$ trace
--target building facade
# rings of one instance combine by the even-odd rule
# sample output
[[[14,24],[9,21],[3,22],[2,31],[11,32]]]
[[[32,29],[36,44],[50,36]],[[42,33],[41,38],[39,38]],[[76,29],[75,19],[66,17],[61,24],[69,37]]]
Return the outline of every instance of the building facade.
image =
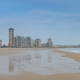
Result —
[[[17,47],[17,37],[14,37],[13,40],[13,47]]]
[[[2,46],[2,40],[0,40],[0,49]]]
[[[26,38],[24,38],[24,45],[26,48]]]
[[[35,46],[34,45],[34,41],[35,40],[31,39],[31,47]]]
[[[35,42],[35,46],[37,47],[41,47],[41,40],[40,39],[36,39]]]
[[[21,37],[21,47],[25,47],[25,38],[23,37]]]
[[[21,36],[16,36],[17,40],[17,47],[22,47],[21,44]]]
[[[42,46],[40,47],[45,47],[47,45],[44,43],[40,45]]]
[[[52,41],[49,37],[47,44],[48,47],[52,47],[53,45]]]
[[[13,46],[13,42],[14,34],[14,30],[15,29],[11,28],[9,30],[9,42],[8,46],[11,47]]]
[[[31,38],[30,37],[26,37],[26,43],[27,47],[31,47]]]

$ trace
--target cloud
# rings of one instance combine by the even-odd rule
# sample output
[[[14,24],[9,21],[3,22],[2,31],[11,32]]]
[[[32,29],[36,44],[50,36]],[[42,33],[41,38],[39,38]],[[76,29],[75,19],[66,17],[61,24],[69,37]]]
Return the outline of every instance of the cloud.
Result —
[[[1,36],[1,39],[4,40],[2,41],[8,43],[8,28],[12,27],[13,28],[15,29],[15,36],[18,35],[25,36],[23,37],[29,36],[33,37],[31,38],[34,39],[38,38],[42,39],[42,42],[47,42],[47,38],[52,38],[54,42],[54,44],[63,44],[67,43],[68,44],[70,39],[70,42],[72,41],[71,45],[72,44],[76,44],[80,42],[78,41],[80,40],[78,36],[79,36],[80,32],[79,29],[80,31],[80,15],[78,14],[64,14],[56,12],[47,11],[43,10],[33,10],[25,13],[16,14],[15,16],[13,13],[13,16],[8,16],[4,18],[5,17],[0,18],[0,28],[1,26],[0,33],[0,34],[5,36]],[[74,37],[75,39],[71,38],[71,36],[76,36]],[[76,42],[75,42],[76,40],[77,39],[79,40]],[[6,36],[4,35],[6,34]],[[68,38],[69,40],[67,40]],[[5,31],[5,34],[4,33]]]
[[[25,7],[29,9],[30,8],[34,9],[32,8],[36,9],[34,8],[38,9],[36,8],[42,9],[46,9],[46,8],[50,10],[51,9],[52,10],[59,9],[57,10],[61,9],[59,10],[64,9],[65,11],[71,9],[70,10],[74,9],[72,10],[76,9],[74,10],[78,9],[79,11],[80,4],[79,6],[80,0],[4,0],[0,1],[0,10],[9,9],[13,8],[14,6],[14,8],[17,7],[15,8],[19,7],[17,8],[25,6],[24,7],[25,9]],[[67,10],[65,10],[65,9],[66,9]]]
[[[60,26],[64,27],[62,26],[67,27],[76,26],[80,26],[80,15],[78,14],[65,14],[54,12],[47,11],[41,10],[33,10],[27,13],[24,13],[13,15],[15,17],[9,16],[8,16],[4,18],[0,18],[0,26],[6,26],[4,25],[8,26],[12,26],[10,25],[18,27],[19,26],[34,26],[32,27],[37,26],[37,27],[40,26],[44,26],[44,27],[48,25],[49,26],[50,25],[51,26],[62,27]]]

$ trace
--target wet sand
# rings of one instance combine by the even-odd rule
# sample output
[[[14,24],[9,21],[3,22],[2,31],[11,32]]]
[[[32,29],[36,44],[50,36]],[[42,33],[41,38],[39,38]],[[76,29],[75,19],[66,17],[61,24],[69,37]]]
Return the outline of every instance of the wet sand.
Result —
[[[0,56],[4,56],[13,55],[20,54],[27,53],[27,51],[32,50],[47,50],[47,48],[0,48]],[[48,47],[48,49],[49,49],[49,48]]]
[[[55,53],[59,53],[64,54],[66,55],[62,55],[62,57],[66,57],[71,58],[78,62],[80,62],[80,54],[76,53],[63,51],[56,49],[55,48],[53,52]]]
[[[32,73],[28,72],[24,72],[18,75],[13,76],[9,76],[5,75],[6,76],[1,75],[0,78],[0,80],[80,80],[80,73],[77,73],[75,74],[76,73],[72,74],[74,73],[70,74],[66,73],[68,74],[59,74],[49,75],[41,76],[43,75],[39,75]]]
[[[4,75],[0,74],[0,80],[80,80],[80,73],[67,73],[61,74],[47,75],[40,75],[30,72],[23,72],[18,75],[11,76],[9,75]],[[38,49],[32,48],[34,49],[0,49],[0,56],[4,56],[11,55],[20,54],[20,52],[20,51],[24,50],[26,51],[29,50],[45,50],[45,48],[40,49],[42,48],[36,48]],[[77,54],[69,52],[62,51],[55,49],[54,52],[56,53],[67,54],[65,55],[61,55],[64,57],[72,58],[73,59],[79,62],[80,62],[80,54]],[[18,52],[14,52],[14,50],[16,51]],[[24,52],[25,53],[24,51],[22,52],[21,53],[23,53]]]

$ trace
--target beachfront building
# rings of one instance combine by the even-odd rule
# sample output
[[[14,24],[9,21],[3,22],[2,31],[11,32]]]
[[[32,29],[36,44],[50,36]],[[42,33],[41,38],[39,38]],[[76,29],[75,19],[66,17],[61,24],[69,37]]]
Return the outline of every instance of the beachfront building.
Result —
[[[25,38],[25,47],[27,47],[27,38]]]
[[[67,48],[76,48],[78,46],[74,45],[67,45]]]
[[[33,47],[35,47],[35,40],[33,40]]]
[[[36,39],[35,42],[35,46],[37,47],[41,47],[41,40],[40,39]]]
[[[63,45],[56,45],[57,48],[63,48]]]
[[[2,40],[0,40],[0,49],[2,46]]]
[[[47,44],[48,47],[52,47],[53,46],[52,41],[49,37]]]
[[[26,47],[26,38],[24,38],[24,47]]]
[[[13,40],[13,47],[17,47],[17,37],[14,37]]]
[[[30,37],[26,37],[26,43],[27,47],[31,47],[31,38]]]
[[[17,40],[17,47],[22,47],[21,44],[21,36],[16,36]]]
[[[31,39],[31,46],[32,48],[34,44],[34,40],[32,39]]]
[[[40,47],[45,47],[46,44],[44,43],[40,45],[42,46]]]
[[[14,29],[13,28],[9,28],[9,41],[8,46],[11,47],[13,46],[13,42],[14,34]]]
[[[46,42],[45,47],[49,47],[49,43],[47,43]]]
[[[25,47],[25,38],[23,37],[21,37],[21,47]]]

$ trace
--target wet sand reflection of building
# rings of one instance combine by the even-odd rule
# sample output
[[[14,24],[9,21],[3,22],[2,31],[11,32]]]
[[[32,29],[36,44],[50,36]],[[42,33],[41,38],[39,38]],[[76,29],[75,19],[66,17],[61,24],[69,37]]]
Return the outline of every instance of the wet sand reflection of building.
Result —
[[[30,54],[27,54],[26,57],[26,61],[31,61],[31,59],[32,59]]]
[[[35,58],[37,59],[41,59],[41,54],[39,52],[35,51]]]
[[[14,64],[13,59],[9,58],[9,72],[13,72],[14,68]]]
[[[48,55],[48,62],[52,62],[52,54],[50,52]]]
[[[26,61],[27,64],[27,61],[30,62],[32,58],[31,55],[32,54],[25,54],[23,55],[15,56],[9,57],[9,72],[13,72],[14,70],[15,64],[17,69],[17,67],[21,67],[23,64],[21,63],[25,61]],[[24,67],[25,66],[23,66],[23,67]]]

